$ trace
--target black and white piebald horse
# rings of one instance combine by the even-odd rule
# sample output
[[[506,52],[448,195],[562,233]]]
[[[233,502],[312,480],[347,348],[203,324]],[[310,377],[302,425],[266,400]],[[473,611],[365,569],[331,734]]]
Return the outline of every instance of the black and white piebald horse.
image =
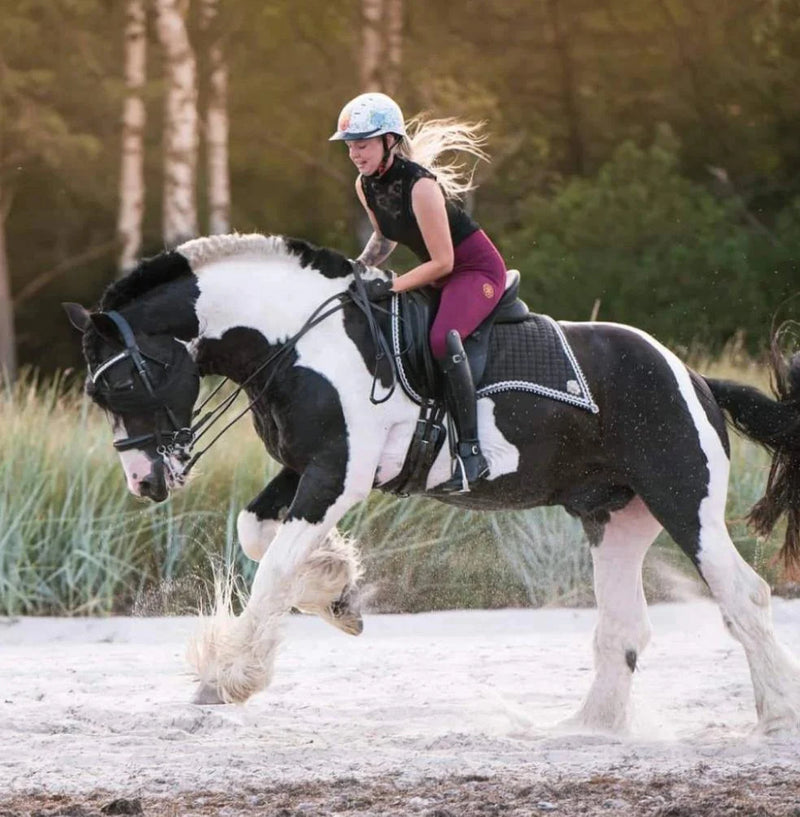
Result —
[[[238,536],[245,553],[260,562],[245,610],[219,625],[198,648],[199,702],[241,702],[268,685],[282,618],[292,607],[317,613],[347,632],[361,632],[353,591],[359,568],[352,546],[336,537],[335,526],[348,508],[399,476],[418,423],[419,406],[400,388],[375,401],[376,386],[388,386],[387,354],[376,356],[373,314],[343,293],[353,283],[357,265],[336,252],[278,236],[235,235],[196,239],[144,262],[105,292],[97,312],[65,304],[72,322],[81,330],[89,373],[88,392],[112,416],[114,437],[131,492],[158,501],[183,482],[202,419],[192,424],[200,376],[217,373],[245,386],[258,436],[283,469],[238,516]],[[768,585],[741,559],[727,531],[724,517],[729,468],[729,444],[723,411],[738,428],[773,451],[773,471],[766,495],[756,510],[763,531],[788,514],[787,558],[796,558],[800,512],[800,354],[778,367],[778,401],[750,387],[700,377],[649,335],[632,327],[605,323],[561,323],[560,328],[580,366],[593,402],[591,412],[531,391],[500,390],[479,399],[479,434],[491,474],[469,493],[439,496],[429,490],[447,479],[452,469],[447,444],[438,452],[422,489],[446,502],[485,510],[561,505],[582,520],[591,546],[599,620],[594,641],[596,676],[575,721],[582,727],[617,730],[627,727],[632,674],[651,635],[641,574],[645,553],[663,526],[691,559],[720,606],[727,630],[744,646],[751,672],[760,727],[766,731],[800,728],[800,667],[773,636]],[[377,269],[364,269],[363,278],[389,275]]]

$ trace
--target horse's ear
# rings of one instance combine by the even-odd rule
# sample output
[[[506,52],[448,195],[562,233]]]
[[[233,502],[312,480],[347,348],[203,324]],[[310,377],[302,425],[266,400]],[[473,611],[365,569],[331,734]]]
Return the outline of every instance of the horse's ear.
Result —
[[[85,333],[91,322],[91,314],[80,304],[72,302],[65,302],[61,304],[66,313],[71,324],[81,333]]]

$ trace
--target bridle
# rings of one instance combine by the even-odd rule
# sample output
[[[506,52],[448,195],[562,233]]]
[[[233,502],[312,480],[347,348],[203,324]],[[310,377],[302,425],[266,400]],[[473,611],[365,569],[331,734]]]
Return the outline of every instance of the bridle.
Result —
[[[163,386],[156,388],[149,364],[157,364],[167,371],[171,365],[141,351],[129,322],[119,313],[112,310],[104,313],[116,326],[125,346],[124,350],[103,362],[89,376],[96,388],[100,379],[107,371],[125,360],[131,360],[136,373],[146,392],[146,397],[134,397],[119,389],[114,389],[109,386],[101,387],[111,408],[121,411],[136,409],[151,409],[164,412],[171,425],[171,429],[165,433],[157,426],[155,432],[114,440],[114,448],[121,452],[153,444],[160,455],[167,452],[187,457],[192,443],[191,430],[180,423],[165,399],[175,377],[170,377]]]
[[[375,404],[387,401],[396,388],[396,366],[393,354],[375,321],[373,309],[386,311],[369,301],[361,274],[364,265],[359,261],[353,263],[355,287],[333,295],[319,305],[297,333],[286,341],[229,394],[188,427],[181,424],[166,401],[178,373],[174,373],[162,387],[155,387],[150,365],[155,363],[167,371],[171,365],[141,351],[129,322],[119,313],[112,310],[103,313],[116,325],[125,346],[124,350],[102,362],[89,376],[96,388],[98,381],[107,371],[125,360],[131,360],[138,377],[145,389],[147,395],[135,397],[125,390],[102,387],[108,406],[115,411],[132,411],[146,409],[164,412],[172,427],[165,432],[157,427],[154,432],[114,440],[114,448],[119,452],[154,445],[165,466],[176,480],[181,480],[202,455],[235,423],[253,407],[268,389],[281,366],[275,365],[267,380],[245,407],[217,432],[204,448],[192,454],[193,447],[222,417],[234,403],[239,394],[261,373],[274,364],[285,363],[288,353],[309,330],[351,302],[365,314],[376,352],[376,363],[370,399]],[[392,382],[385,396],[379,399],[375,397],[379,361],[385,359],[390,363]],[[192,413],[192,420],[196,419],[227,382],[225,377]],[[176,468],[173,461],[181,464]],[[187,350],[186,358],[191,360]]]

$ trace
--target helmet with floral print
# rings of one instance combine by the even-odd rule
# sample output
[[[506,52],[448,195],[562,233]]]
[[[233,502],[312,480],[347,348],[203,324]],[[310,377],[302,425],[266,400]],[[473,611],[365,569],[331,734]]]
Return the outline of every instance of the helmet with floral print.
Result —
[[[348,141],[365,139],[392,133],[402,137],[406,135],[402,111],[395,101],[383,93],[369,92],[360,95],[348,102],[343,108],[338,119],[336,132],[330,137],[329,141],[343,140]]]

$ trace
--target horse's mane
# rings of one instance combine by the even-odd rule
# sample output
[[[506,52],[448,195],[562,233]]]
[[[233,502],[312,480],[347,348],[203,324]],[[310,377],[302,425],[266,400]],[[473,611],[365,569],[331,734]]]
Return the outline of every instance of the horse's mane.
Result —
[[[325,248],[318,247],[304,240],[273,235],[251,234],[231,234],[197,238],[183,243],[176,250],[164,252],[154,257],[143,259],[132,272],[108,286],[101,299],[100,308],[105,311],[119,308],[154,288],[187,275],[199,275],[203,266],[234,256],[249,256],[269,258],[277,256],[295,256],[303,267],[311,266],[327,278],[337,278],[352,274],[352,262],[339,252]]]
[[[187,258],[179,251],[167,251],[150,258],[143,259],[133,271],[108,286],[101,297],[100,306],[101,311],[116,310],[159,285],[170,282],[179,278],[193,274]]]
[[[337,251],[320,247],[301,239],[273,235],[251,234],[231,234],[199,238],[188,241],[178,247],[178,251],[187,258],[193,271],[198,275],[203,266],[233,256],[241,256],[245,255],[264,258],[296,256],[302,267],[312,266],[324,276],[330,278],[342,277],[353,273],[351,261]]]

